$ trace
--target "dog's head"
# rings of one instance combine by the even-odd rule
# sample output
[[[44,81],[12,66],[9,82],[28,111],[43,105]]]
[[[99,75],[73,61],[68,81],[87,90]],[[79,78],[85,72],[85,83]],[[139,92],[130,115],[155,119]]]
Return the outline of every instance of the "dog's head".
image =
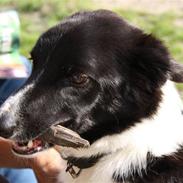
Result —
[[[0,115],[0,135],[13,138],[17,141],[25,141],[37,137],[51,126],[59,123],[77,132],[83,137],[92,142],[103,136],[120,132],[125,129],[144,118],[150,116],[155,113],[161,98],[161,87],[170,76],[174,79],[171,62],[167,51],[160,41],[149,35],[145,34],[140,30],[130,25],[115,14],[109,11],[99,10],[100,11],[78,13],[65,19],[62,23],[50,29],[39,38],[31,53],[33,64],[33,70],[32,74],[25,85],[16,93],[9,98],[1,108]]]

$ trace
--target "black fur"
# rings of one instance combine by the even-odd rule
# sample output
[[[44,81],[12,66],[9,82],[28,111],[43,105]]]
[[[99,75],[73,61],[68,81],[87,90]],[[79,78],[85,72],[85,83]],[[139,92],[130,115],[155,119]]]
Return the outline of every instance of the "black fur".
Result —
[[[99,155],[91,156],[88,158],[84,157],[80,158],[72,157],[66,157],[68,158],[64,160],[67,160],[69,164],[73,164],[72,165],[77,167],[81,169],[84,169],[89,168],[93,166],[104,156],[106,155],[104,154],[97,154]]]
[[[104,10],[78,13],[66,19],[60,24],[49,30],[40,37],[31,53],[33,64],[33,72],[27,83],[24,87],[31,83],[36,83],[33,89],[29,91],[21,102],[19,115],[21,120],[18,117],[14,123],[22,126],[24,130],[15,138],[20,139],[29,139],[38,135],[45,130],[56,121],[64,121],[68,118],[72,123],[66,123],[68,128],[72,129],[91,142],[91,143],[105,135],[110,134],[118,133],[144,118],[150,116],[154,113],[161,99],[161,93],[160,88],[166,80],[169,69],[169,56],[166,49],[159,40],[155,39],[152,35],[146,35],[140,30],[129,25],[114,13]],[[75,86],[72,82],[72,78],[81,73],[88,75],[89,81],[83,86]]]

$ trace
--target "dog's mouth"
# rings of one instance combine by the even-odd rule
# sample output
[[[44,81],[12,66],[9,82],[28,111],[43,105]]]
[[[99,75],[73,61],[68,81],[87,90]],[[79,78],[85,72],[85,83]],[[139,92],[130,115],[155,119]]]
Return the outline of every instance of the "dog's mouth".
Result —
[[[23,141],[19,142],[20,141],[14,141],[12,145],[12,149],[13,153],[17,154],[18,155],[26,155],[24,156],[32,155],[34,154],[50,148],[54,146],[54,144],[47,142],[46,139],[41,138],[43,137],[43,135],[48,131],[45,131],[45,132],[41,134],[37,137],[33,139],[27,141]],[[72,120],[68,119],[70,120],[66,120],[60,123],[63,125],[66,126],[70,124],[71,122],[72,124]],[[54,126],[58,125],[60,122],[57,125],[57,122]]]
[[[46,142],[42,140],[38,137],[38,138],[31,140],[23,142],[13,142],[12,147],[12,149],[15,154],[24,155],[30,155],[40,152],[49,148],[53,146],[53,144]]]

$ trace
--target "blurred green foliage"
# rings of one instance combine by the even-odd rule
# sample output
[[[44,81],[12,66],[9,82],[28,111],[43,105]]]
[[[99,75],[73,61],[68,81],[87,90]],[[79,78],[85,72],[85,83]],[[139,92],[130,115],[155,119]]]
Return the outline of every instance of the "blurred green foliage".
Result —
[[[21,42],[22,44],[21,49],[21,53],[27,57],[39,35],[50,27],[56,24],[66,16],[70,15],[74,12],[81,10],[88,10],[97,9],[97,4],[93,4],[90,0],[28,0],[30,1],[22,0],[0,0],[0,5],[1,9],[16,9],[19,13],[21,21]],[[176,59],[183,62],[183,14],[174,12],[167,12],[160,14],[154,14],[146,13],[142,11],[138,11],[118,9],[113,10],[125,18],[133,24],[143,29],[145,32],[150,33],[161,39],[168,48],[172,56]],[[178,87],[181,89],[181,86]],[[183,85],[182,88],[183,91]]]

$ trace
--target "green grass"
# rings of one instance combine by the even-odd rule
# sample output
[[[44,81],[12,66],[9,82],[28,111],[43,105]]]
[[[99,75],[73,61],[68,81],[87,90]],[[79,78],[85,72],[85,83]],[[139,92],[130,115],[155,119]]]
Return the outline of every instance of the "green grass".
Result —
[[[20,50],[23,55],[28,56],[30,51],[35,43],[40,34],[42,33],[50,27],[56,24],[66,16],[70,15],[74,12],[81,10],[90,9],[97,9],[97,5],[92,4],[90,0],[28,0],[30,1],[22,0],[0,0],[0,7],[5,9],[13,7],[19,11],[21,22],[21,48]],[[179,61],[183,63],[183,21],[181,22],[183,18],[183,14],[172,12],[167,12],[160,14],[151,14],[140,11],[117,9],[113,10],[128,20],[128,21],[144,30],[147,33],[151,33],[157,37],[162,40],[169,50],[172,56]],[[183,91],[183,86],[179,84],[178,88]]]
[[[22,28],[21,26],[22,33],[21,42],[22,40],[21,53],[27,56],[39,35],[47,29],[57,23],[66,16],[67,16],[79,10],[90,9],[96,9],[97,5],[92,4],[90,0],[31,0],[27,1],[23,0],[0,0],[0,7],[13,7],[18,10],[20,15]],[[183,21],[181,25],[176,25],[176,21],[183,19],[183,14],[178,14],[171,12],[160,14],[154,15],[146,13],[129,10],[115,9],[117,10],[113,10],[125,18],[133,24],[143,29],[145,32],[154,34],[154,35],[162,40],[168,48],[173,57],[174,57],[178,60],[183,61]]]

